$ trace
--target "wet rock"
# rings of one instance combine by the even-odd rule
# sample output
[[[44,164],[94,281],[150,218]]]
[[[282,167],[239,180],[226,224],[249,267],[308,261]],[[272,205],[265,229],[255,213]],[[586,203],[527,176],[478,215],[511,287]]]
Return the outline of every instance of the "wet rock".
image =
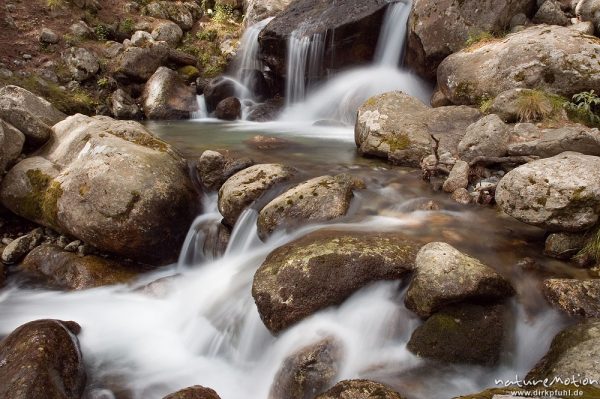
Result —
[[[286,181],[292,176],[293,172],[290,168],[280,164],[259,164],[247,168],[235,174],[227,180],[219,190],[219,196],[218,205],[220,213],[223,215],[225,221],[229,226],[233,226],[242,212],[264,193],[277,184]]]
[[[342,350],[334,339],[330,337],[322,340],[317,343],[304,347],[287,357],[275,377],[269,395],[269,399],[312,399],[327,388],[334,380],[338,374],[340,358]]]
[[[467,127],[479,119],[481,115],[477,110],[467,107],[448,107],[430,108],[417,99],[398,91],[381,94],[369,99],[358,109],[358,116],[355,128],[355,140],[360,153],[364,155],[386,158],[389,162],[404,166],[419,167],[421,160],[432,153],[432,149],[435,145],[432,135],[440,140],[438,154],[446,152],[456,155],[458,143],[464,135]]]
[[[296,144],[288,139],[286,139],[279,137],[267,136],[261,135],[257,135],[243,142],[253,149],[264,151],[274,150],[291,147]]]
[[[560,259],[570,259],[578,253],[584,246],[586,242],[586,238],[584,234],[577,234],[558,232],[560,233],[553,233],[548,236],[545,242],[545,248],[544,253],[549,256]]]
[[[196,385],[176,392],[166,396],[162,399],[221,399],[214,390],[198,385]]]
[[[68,290],[80,290],[109,285],[128,283],[137,277],[144,269],[131,265],[127,265],[92,255],[82,256],[49,244],[44,244],[31,251],[19,266],[18,271],[38,281],[43,281],[45,285]]]
[[[496,115],[492,114],[482,118],[468,127],[465,135],[458,145],[458,154],[462,160],[469,162],[480,156],[491,157],[501,157],[506,155],[509,141],[511,136],[511,129]]]
[[[404,399],[401,395],[393,390],[392,388],[377,382],[366,380],[344,380],[335,385],[335,386],[326,392],[316,397],[315,399],[398,399]]]
[[[469,180],[469,172],[470,168],[468,163],[460,160],[456,161],[456,162],[451,170],[449,175],[443,185],[443,190],[448,193],[452,193],[459,189],[464,189],[468,186]]]
[[[515,292],[507,280],[488,266],[476,259],[462,253],[448,244],[440,242],[433,242],[422,247],[417,256],[415,272],[405,298],[406,307],[422,317],[428,317],[439,309],[454,303],[472,300],[496,300],[511,296]]]
[[[498,363],[502,352],[505,339],[505,333],[508,329],[507,322],[507,309],[505,305],[490,305],[484,306],[473,304],[459,304],[441,310],[430,317],[414,331],[407,345],[407,349],[421,357],[449,363],[466,364],[474,364],[486,366],[492,366]]]
[[[336,35],[333,40],[329,40],[324,50],[323,59],[328,60],[328,67],[333,70],[347,68],[353,65],[370,63],[373,59],[379,35],[379,29],[372,29],[382,24],[387,2],[383,0],[369,0],[365,1],[347,0],[341,0],[334,3],[317,0],[302,0],[293,2],[279,14],[261,31],[259,38],[262,59],[279,79],[286,75],[286,51],[290,37],[293,32],[301,28],[304,36],[309,37],[320,34],[323,39],[328,36],[328,32],[335,31]],[[315,77],[325,77],[324,67]]]
[[[127,120],[131,119],[136,120],[140,119],[144,116],[141,111],[135,102],[125,91],[121,89],[117,89],[110,97],[110,108],[113,115],[118,119],[123,119]]]
[[[25,136],[11,125],[6,123],[0,119],[0,176],[15,163],[21,154],[25,140]]]
[[[197,163],[197,169],[201,182],[205,189],[211,191],[218,190],[225,182],[229,178],[240,171],[253,165],[254,163],[251,159],[245,158],[235,158],[227,157],[220,153],[215,151],[208,150],[203,152]]]
[[[535,161],[512,170],[504,176],[498,185],[495,198],[501,209],[509,215],[525,223],[544,228],[551,231],[562,231],[573,232],[582,231],[592,227],[597,223],[600,210],[600,178],[597,174],[600,167],[600,158],[572,152],[566,152],[554,157]]]
[[[247,113],[246,119],[249,121],[263,122],[270,121],[277,119],[281,113],[284,105],[281,98],[276,98],[270,99],[262,103],[258,103],[249,107]]]
[[[132,79],[139,82],[145,82],[154,74],[157,69],[167,61],[169,54],[169,48],[165,43],[157,42],[152,45],[144,48],[136,47],[128,47],[114,60],[111,68],[116,77],[123,80]]]
[[[154,40],[159,41],[164,41],[168,43],[172,47],[176,47],[180,42],[183,36],[183,32],[181,28],[175,23],[170,21],[161,21],[153,30],[151,34]]]
[[[230,97],[234,97],[236,93],[236,89],[235,82],[228,78],[224,77],[218,77],[208,82],[204,88],[204,95],[208,112],[210,113],[214,111],[219,103],[225,99]]]
[[[1,256],[3,264],[12,264],[18,262],[26,255],[41,243],[43,236],[43,231],[40,229],[36,229],[30,233],[20,237],[10,242],[4,249]]]
[[[250,92],[255,100],[261,102],[265,100],[271,96],[269,85],[262,71],[254,69],[247,69],[242,71],[242,76],[241,81],[245,84],[247,88]]]
[[[0,118],[13,126],[25,135],[26,141],[26,145],[30,147],[36,147],[40,146],[47,141],[51,133],[51,126],[66,118],[66,115],[56,109],[47,101],[22,88],[15,86],[6,86],[0,89]]]
[[[596,128],[591,128],[578,124],[573,124],[555,128],[539,129],[537,133],[538,137],[532,140],[521,140],[508,146],[508,151],[509,155],[533,155],[542,158],[552,157],[567,151],[572,151],[587,155],[600,156],[600,131]]]
[[[202,16],[198,16],[197,12],[192,12],[190,8],[184,2],[178,1],[155,1],[144,7],[142,11],[145,14],[155,18],[171,20],[177,24],[184,31],[190,30],[192,27],[195,20]]]
[[[100,65],[97,57],[90,51],[84,48],[76,47],[71,47],[66,52],[63,58],[71,74],[72,78],[80,82],[88,79],[96,75],[100,68]]]
[[[439,65],[437,79],[441,90],[455,104],[478,104],[482,98],[493,98],[504,91],[515,88],[534,88],[570,98],[574,94],[592,89],[600,91],[600,43],[593,37],[583,35],[565,27],[541,25],[536,25],[502,39],[478,45],[450,55]]]
[[[472,198],[469,192],[466,188],[459,188],[453,192],[451,198],[458,203],[463,205],[467,205],[471,203],[472,202]]]
[[[55,320],[38,320],[26,324],[18,328],[0,342],[0,376],[0,397],[15,399],[45,399],[49,398],[72,399],[81,399],[85,385],[86,377],[85,368],[76,335],[80,330],[80,326],[73,322],[66,322]]]
[[[145,114],[148,119],[160,119],[164,120],[189,119],[191,113],[198,109],[196,94],[193,88],[185,84],[178,74],[174,71],[165,67],[159,67],[145,85],[142,97],[142,108]]]
[[[445,57],[462,49],[470,38],[484,32],[503,32],[509,24],[513,16],[521,13],[529,15],[535,6],[535,0],[464,0],[457,4],[450,0],[416,0],[408,23],[409,27],[406,60],[407,64],[423,76],[435,79],[437,67]]]
[[[510,89],[501,93],[493,99],[489,111],[491,114],[495,114],[507,123],[521,122],[524,117],[524,111],[526,111],[531,101],[535,101],[535,105],[540,111],[544,111],[548,113],[552,112],[554,107],[550,97],[541,92],[529,89],[519,88]]]
[[[579,382],[584,379],[600,381],[600,364],[597,360],[600,356],[600,321],[593,319],[575,325],[564,330],[555,336],[548,352],[527,375],[525,379],[541,379],[559,377],[563,379],[576,377]]]
[[[561,4],[554,0],[545,0],[534,16],[532,20],[533,23],[538,24],[556,25],[565,26],[571,23],[569,19],[562,10],[560,5]]]
[[[544,282],[544,294],[548,301],[555,307],[572,316],[582,316],[588,318],[600,318],[600,279],[585,280],[569,279],[549,279]]]
[[[50,29],[46,28],[42,28],[41,32],[40,33],[39,40],[41,43],[50,44],[54,44],[58,43],[59,39],[59,37],[55,32]]]
[[[596,32],[600,32],[600,2],[597,0],[579,0],[576,7],[575,11],[578,18],[583,21],[588,21],[593,23],[595,28]]]
[[[258,235],[264,240],[277,229],[297,227],[306,224],[324,222],[344,216],[348,211],[353,195],[353,189],[364,187],[364,183],[347,175],[343,175],[317,177],[302,183],[288,190],[274,199],[261,210],[258,220]]]
[[[238,98],[234,97],[229,97],[219,102],[215,110],[215,116],[219,119],[230,121],[236,120],[241,118],[242,114],[241,104]]]
[[[254,276],[252,293],[262,320],[272,333],[277,333],[324,308],[340,304],[357,290],[374,281],[400,279],[413,268],[418,245],[413,241],[397,233],[354,232],[349,231],[319,230],[287,244],[271,252]]]
[[[54,132],[48,144],[34,156],[22,161],[12,168],[0,185],[0,198],[4,206],[16,214],[61,233],[92,244],[98,249],[152,264],[159,264],[176,259],[181,245],[199,206],[197,194],[189,177],[185,161],[166,143],[156,138],[139,123],[130,121],[117,121],[107,117],[75,115],[54,126]]]

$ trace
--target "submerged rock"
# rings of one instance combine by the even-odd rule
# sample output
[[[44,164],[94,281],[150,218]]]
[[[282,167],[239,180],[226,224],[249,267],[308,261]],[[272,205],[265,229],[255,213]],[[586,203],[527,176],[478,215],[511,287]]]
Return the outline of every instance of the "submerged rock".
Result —
[[[82,290],[101,286],[126,283],[136,278],[145,269],[132,265],[128,266],[117,262],[92,255],[82,256],[61,249],[53,245],[45,244],[36,248],[28,254],[19,266],[19,271],[37,280],[44,281],[47,285],[68,290]]]
[[[50,142],[34,156],[22,161],[12,168],[0,185],[0,199],[3,205],[14,213],[59,232],[79,239],[99,249],[143,262],[158,264],[176,259],[190,224],[199,209],[199,200],[188,173],[185,161],[166,143],[156,138],[139,123],[128,121],[117,121],[107,117],[75,115],[56,125]]]
[[[408,32],[406,64],[426,78],[435,78],[437,66],[449,55],[462,49],[468,41],[478,35],[504,32],[514,16],[521,13],[530,15],[536,4],[536,0],[463,0],[458,3],[452,0],[415,0],[408,25]]]
[[[592,319],[567,328],[555,336],[548,352],[527,375],[526,379],[537,379],[542,380],[546,378],[552,379],[556,377],[572,379],[574,377],[580,382],[586,379],[600,381],[600,347],[600,320]]]
[[[565,231],[574,232],[586,230],[597,224],[600,208],[600,158],[572,152],[565,152],[557,156],[532,162],[514,169],[504,176],[498,185],[496,192],[496,201],[502,210],[511,216],[523,222],[552,231]]]
[[[198,106],[194,89],[186,84],[175,71],[165,67],[159,67],[145,85],[142,97],[142,107],[145,114],[148,119],[172,120],[183,119],[189,119],[191,113],[198,110]]]
[[[80,327],[74,321],[66,322],[55,320],[38,320],[25,324],[18,328],[0,342],[0,397],[14,399],[80,399],[85,388],[86,376],[85,367],[76,334],[80,332]]]
[[[348,175],[343,175],[317,177],[302,183],[288,190],[274,199],[261,210],[258,220],[258,233],[260,238],[265,239],[277,229],[295,227],[306,224],[324,222],[344,216],[348,211],[353,195],[353,189],[365,186],[363,182]]]
[[[338,373],[340,365],[341,349],[335,339],[330,337],[300,349],[286,358],[275,377],[269,395],[269,399],[312,399],[327,388],[334,380]]]
[[[52,126],[62,120],[66,118],[66,115],[59,111],[47,101],[22,88],[15,86],[5,86],[0,89],[0,118],[14,127],[24,134],[26,139],[26,145],[32,148],[37,148],[46,142],[50,136]]]
[[[417,99],[401,92],[395,91],[375,96],[366,101],[358,110],[358,116],[355,128],[355,141],[361,154],[384,158],[392,163],[404,166],[419,167],[421,160],[432,153],[435,143],[432,136],[439,140],[438,154],[447,153],[456,155],[458,144],[463,137],[467,127],[479,119],[481,115],[479,111],[468,107],[446,107],[430,108]]]
[[[202,184],[204,188],[210,191],[219,190],[226,180],[235,174],[255,164],[251,159],[245,158],[234,158],[228,157],[216,151],[208,150],[203,152],[199,159],[196,167]]]
[[[329,306],[338,305],[360,288],[374,281],[400,279],[413,268],[418,245],[413,241],[397,233],[360,232],[328,230],[318,230],[272,251],[255,274],[252,292],[262,320],[271,332],[277,333],[318,311]]]
[[[214,390],[198,385],[190,387],[181,390],[166,396],[162,399],[221,399],[218,395]]]
[[[568,98],[577,93],[591,90],[600,91],[600,43],[597,38],[587,36],[565,27],[541,25],[537,25],[506,37],[473,46],[449,56],[440,64],[437,74],[438,86],[453,104],[478,104],[482,99],[495,97],[504,91],[515,88],[534,88],[561,95]]]
[[[383,384],[377,382],[366,380],[344,380],[335,385],[335,386],[326,392],[316,397],[315,399],[403,399],[402,396],[391,388]]]
[[[415,272],[405,298],[406,307],[422,317],[428,317],[439,309],[454,303],[472,300],[497,300],[513,295],[514,291],[509,282],[491,268],[478,260],[462,253],[448,244],[440,242],[433,242],[422,247],[416,258]]]
[[[571,279],[549,279],[544,282],[544,295],[552,305],[566,313],[573,316],[581,316],[591,318],[600,318],[600,279],[581,280]]]
[[[507,312],[506,305],[492,305],[484,306],[472,304],[459,304],[444,309],[434,314],[414,331],[407,345],[408,349],[420,357],[452,363],[465,364],[475,364],[487,366],[492,366],[498,363],[505,339],[505,332],[509,328],[506,324]]]
[[[247,168],[235,174],[226,181],[219,190],[219,197],[218,204],[219,210],[225,221],[230,226],[234,226],[241,213],[263,194],[275,185],[286,181],[292,176],[293,170],[281,164],[259,164]]]

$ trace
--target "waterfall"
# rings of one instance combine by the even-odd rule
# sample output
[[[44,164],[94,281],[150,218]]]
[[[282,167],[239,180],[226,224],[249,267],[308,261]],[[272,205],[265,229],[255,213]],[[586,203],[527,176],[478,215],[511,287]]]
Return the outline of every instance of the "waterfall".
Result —
[[[300,28],[292,32],[288,41],[287,64],[286,89],[286,105],[292,105],[305,99],[307,87],[307,83],[313,82],[317,80],[320,74],[320,70],[322,66],[325,47],[325,34],[315,34],[311,36],[306,36],[302,33],[304,29]]]
[[[193,112],[191,116],[191,119],[198,120],[205,119],[209,117],[206,103],[204,95],[199,95],[195,98],[197,98],[198,110]]]
[[[247,72],[251,70],[257,70],[261,71],[264,69],[264,65],[259,56],[259,45],[258,38],[260,33],[273,18],[271,17],[263,20],[247,28],[242,37],[240,43],[241,54],[239,55],[236,76],[237,80],[247,87],[249,86],[249,75]]]
[[[407,23],[411,13],[412,3],[408,0],[402,0],[396,3],[390,4],[387,8],[382,29],[379,37],[374,59],[375,64],[388,66],[397,67],[403,54],[407,33]]]

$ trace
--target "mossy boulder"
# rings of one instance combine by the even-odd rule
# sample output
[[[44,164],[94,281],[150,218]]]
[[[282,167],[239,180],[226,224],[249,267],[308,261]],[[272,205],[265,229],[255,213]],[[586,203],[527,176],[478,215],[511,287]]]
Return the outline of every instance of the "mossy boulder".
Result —
[[[221,399],[218,395],[214,390],[198,385],[189,387],[168,395],[162,399]]]
[[[590,319],[565,329],[555,336],[547,353],[527,375],[525,379],[539,379],[559,377],[563,379],[576,377],[581,383],[584,379],[596,380],[595,388],[600,388],[596,381],[600,381],[600,347],[600,319]]]
[[[246,168],[235,174],[225,181],[219,191],[218,207],[220,212],[223,216],[226,223],[230,226],[234,226],[240,214],[256,200],[269,190],[279,183],[284,182],[291,178],[294,172],[292,169],[280,164],[258,164]]]
[[[476,300],[481,301],[495,301],[514,294],[514,290],[507,280],[488,266],[478,260],[463,253],[448,244],[440,242],[433,242],[422,247],[417,255],[415,272],[406,294],[405,301],[406,307],[422,317],[428,317],[441,308],[459,302]]]
[[[506,338],[508,315],[507,307],[503,305],[493,305],[457,304],[441,310],[433,315],[414,331],[407,345],[410,351],[421,357],[449,363],[466,364],[475,364],[487,366],[492,366],[498,363]]]
[[[300,349],[286,358],[274,379],[269,395],[269,399],[312,399],[327,388],[335,379],[339,371],[342,352],[340,345],[334,338],[329,337]]]
[[[355,127],[355,139],[359,152],[364,155],[383,158],[394,164],[405,166],[419,167],[422,159],[431,154],[435,143],[432,136],[440,141],[438,154],[447,153],[456,156],[457,146],[464,135],[466,128],[481,117],[480,111],[467,107],[446,107],[430,108],[419,100],[399,91],[394,91],[375,96],[369,99],[359,108],[357,120]]]
[[[25,159],[12,168],[0,185],[0,200],[5,207],[18,215],[67,235],[77,238],[101,250],[152,264],[162,264],[176,259],[190,224],[198,212],[199,200],[190,178],[184,159],[167,144],[155,137],[139,123],[130,121],[117,121],[107,117],[90,117],[75,115],[55,125],[51,140],[35,156]]]
[[[369,283],[380,280],[397,280],[413,269],[418,246],[416,242],[397,233],[387,232],[362,232],[329,230],[325,229],[310,233],[271,252],[254,276],[252,293],[262,320],[271,332],[278,333],[316,312],[329,306],[338,305],[355,292]]]
[[[270,202],[261,210],[258,220],[258,234],[264,240],[277,229],[290,228],[313,223],[325,222],[344,216],[348,211],[353,195],[353,190],[358,187],[365,187],[363,182],[344,174],[333,176],[321,176],[299,184],[280,195]]]
[[[584,231],[597,224],[600,213],[600,157],[585,155],[574,152],[565,152],[553,157],[539,160],[526,164],[512,170],[502,178],[497,187],[495,197],[497,203],[504,212],[520,221],[552,231],[562,231],[575,232]]]
[[[178,73],[166,67],[159,67],[145,85],[142,97],[142,108],[145,114],[148,119],[170,120],[185,119],[189,119],[192,113],[198,109],[195,90],[184,82]]]
[[[578,279],[549,279],[544,282],[544,294],[548,301],[555,307],[570,315],[596,318],[600,318],[600,279],[576,280]]]
[[[44,244],[31,251],[25,258],[18,267],[19,272],[35,281],[42,281],[44,285],[69,290],[79,290],[108,285],[127,283],[136,278],[144,269],[137,265],[122,263],[92,255],[80,256],[74,253],[65,251],[60,248],[50,244]]]
[[[401,395],[388,386],[374,381],[366,380],[345,380],[340,382],[326,392],[316,397],[315,399],[404,399]]]
[[[80,326],[73,322],[66,322],[55,320],[38,320],[27,323],[18,328],[0,342],[0,397],[15,399],[45,399],[49,398],[66,399],[81,399],[85,387],[86,377],[85,367],[76,334],[80,331]]]
[[[478,105],[482,100],[492,98],[510,89],[519,88],[537,89],[569,98],[576,93],[592,90],[600,92],[600,41],[595,37],[586,35],[566,27],[551,25],[536,25],[503,38],[479,43],[448,56],[439,66],[437,73],[437,83],[444,95],[454,104]]]

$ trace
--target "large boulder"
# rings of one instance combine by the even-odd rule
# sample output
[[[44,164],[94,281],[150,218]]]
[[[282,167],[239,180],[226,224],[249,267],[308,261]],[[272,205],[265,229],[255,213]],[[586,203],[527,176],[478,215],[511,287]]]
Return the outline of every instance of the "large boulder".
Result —
[[[600,318],[600,279],[581,280],[573,279],[549,279],[544,282],[544,295],[551,304],[569,315]]]
[[[328,337],[314,344],[299,349],[284,360],[281,367],[275,376],[269,395],[269,399],[312,399],[327,388],[334,380],[339,372],[342,349],[333,337]]]
[[[258,222],[258,234],[264,240],[277,229],[295,227],[306,224],[324,222],[344,216],[348,211],[353,195],[353,188],[361,187],[362,182],[348,175],[343,174],[334,176],[323,176],[311,179],[292,188],[275,198],[260,211]]]
[[[195,90],[191,87],[185,84],[177,72],[165,67],[159,67],[145,85],[142,97],[142,107],[145,114],[148,119],[160,119],[164,120],[185,119],[189,119],[191,113],[198,109]]]
[[[190,5],[186,2],[176,1],[154,1],[143,8],[142,13],[155,18],[171,20],[177,24],[182,30],[186,31],[191,29],[195,21],[202,16],[201,8],[194,4]]]
[[[374,381],[366,380],[345,380],[340,382],[326,392],[316,397],[315,399],[404,399],[401,395],[388,386]]]
[[[448,244],[440,242],[433,242],[422,247],[417,255],[415,272],[406,294],[405,301],[406,307],[422,317],[428,317],[441,308],[459,302],[475,300],[498,300],[512,295],[514,291],[510,283],[491,268],[478,260],[462,253]]]
[[[542,158],[546,158],[558,155],[566,151],[578,152],[582,154],[589,155],[600,156],[600,131],[596,128],[589,128],[583,125],[577,124],[572,124],[555,128],[537,129],[537,137],[528,140],[519,138],[519,140],[508,145],[508,151],[509,155],[533,155]]]
[[[462,1],[448,0],[415,0],[408,25],[409,29],[407,47],[406,63],[424,77],[435,78],[438,65],[449,55],[462,49],[470,38],[484,33],[501,33],[507,30],[512,17],[520,13],[531,14],[536,4],[536,0],[466,0]]]
[[[464,135],[466,128],[479,119],[481,115],[479,111],[465,106],[430,108],[417,99],[401,92],[395,91],[386,93],[370,98],[359,108],[357,121],[355,127],[355,141],[361,154],[385,158],[392,163],[404,166],[418,167],[422,159],[431,154],[435,144],[432,136],[439,140],[438,155],[447,152],[455,156],[458,144]]]
[[[271,252],[254,276],[252,293],[262,320],[271,332],[277,333],[318,311],[329,306],[338,305],[357,290],[374,281],[400,279],[413,268],[418,245],[413,241],[397,233],[355,232],[351,231],[319,230],[287,244]]]
[[[496,202],[505,213],[523,222],[552,231],[568,231],[573,232],[582,231],[594,226],[597,222],[600,211],[600,158],[573,152],[566,152],[550,158],[538,160],[514,169],[505,175],[499,183],[496,190]]]
[[[276,184],[284,182],[292,176],[293,170],[281,164],[258,164],[247,168],[235,174],[226,181],[219,190],[218,206],[219,210],[225,221],[230,226],[234,226],[240,214],[256,200]]]
[[[575,11],[578,18],[583,21],[587,21],[592,22],[597,33],[600,33],[600,1],[596,0],[579,0]]]
[[[129,266],[107,259],[92,255],[81,256],[74,253],[65,251],[58,247],[50,244],[44,244],[32,250],[18,267],[19,272],[37,281],[43,281],[45,285],[70,290],[79,290],[108,285],[127,283],[136,278],[142,270],[133,266]]]
[[[220,399],[217,393],[213,390],[199,385],[194,385],[196,386],[189,387],[168,395],[162,399]]]
[[[75,114],[55,126],[51,140],[35,156],[25,159],[12,168],[0,185],[0,198],[4,206],[18,215],[67,235],[75,237],[102,250],[145,262],[154,263],[168,262],[175,259],[189,227],[198,210],[198,198],[188,173],[185,161],[166,143],[156,138],[139,123],[128,121],[117,121],[107,117],[89,117]]]
[[[591,319],[565,329],[555,336],[547,353],[526,376],[526,380],[540,380],[557,378],[568,379],[572,380],[574,376],[577,381],[594,380],[593,386],[600,388],[598,381],[600,381],[600,347],[600,319]]]
[[[55,320],[38,320],[26,324],[18,328],[0,342],[0,398],[15,399],[81,399],[84,390],[86,379],[85,367],[76,334],[80,331],[80,326],[73,322],[66,322]]]
[[[113,73],[118,79],[126,81],[132,80],[140,82],[144,82],[148,80],[160,66],[165,64],[170,55],[169,46],[162,42],[157,42],[145,47],[128,47],[114,60],[111,68]]]
[[[94,53],[87,49],[79,47],[70,47],[65,53],[63,58],[71,74],[72,78],[78,81],[84,81],[96,75],[100,68],[100,65],[98,59]]]
[[[461,159],[469,162],[476,158],[481,156],[492,157],[501,157],[507,154],[508,145],[511,135],[511,128],[506,124],[495,114],[491,114],[482,118],[468,127],[466,131],[465,135],[458,145],[458,153]]]
[[[507,323],[507,310],[505,305],[495,305],[485,306],[473,304],[460,304],[450,306],[433,315],[414,331],[407,345],[407,349],[421,357],[450,363],[467,364],[475,364],[487,366],[493,366],[499,361],[505,339],[505,332],[508,328]]]
[[[591,90],[600,91],[600,43],[597,38],[585,35],[565,27],[557,26],[537,25],[527,29],[487,43],[479,44],[448,56],[440,65],[437,72],[437,82],[444,95],[454,104],[479,104],[481,100],[494,97],[507,90],[515,88],[534,88],[564,96],[568,98],[577,93]]]
[[[9,124],[0,119],[0,175],[2,174],[14,164],[22,152],[25,141],[25,136],[18,130]]]
[[[364,64],[368,63],[373,59],[379,35],[379,28],[382,23],[388,2],[384,0],[339,0],[335,2],[331,2],[316,0],[299,0],[291,3],[284,11],[279,14],[261,31],[259,38],[262,59],[278,77],[285,77],[287,65],[286,57],[288,45],[293,32],[302,37],[312,37],[316,44],[319,40],[323,47],[323,59],[328,61],[328,68],[335,69],[347,68],[351,65]],[[324,68],[316,74],[323,76],[325,72]],[[335,30],[335,35],[327,34]]]
[[[45,143],[51,135],[51,126],[66,118],[66,115],[56,109],[47,101],[20,87],[14,86],[5,86],[0,89],[0,118],[13,126],[24,134],[26,138],[26,144],[30,147],[36,147]]]
[[[215,110],[215,117],[222,120],[233,121],[242,118],[242,107],[241,103],[239,99],[235,97],[229,97],[219,102]]]
[[[247,26],[253,25],[264,19],[275,16],[284,10],[291,2],[291,0],[244,0],[244,6],[245,10],[244,17],[244,21]]]

